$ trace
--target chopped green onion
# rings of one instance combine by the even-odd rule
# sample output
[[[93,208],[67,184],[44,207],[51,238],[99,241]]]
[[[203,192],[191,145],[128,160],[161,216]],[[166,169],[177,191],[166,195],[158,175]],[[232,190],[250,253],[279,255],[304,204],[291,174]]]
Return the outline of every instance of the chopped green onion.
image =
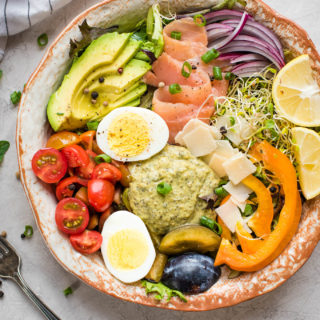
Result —
[[[105,154],[101,154],[97,156],[94,159],[94,161],[98,164],[105,162],[107,163],[111,163],[112,160],[111,157]]]
[[[185,61],[187,62],[184,62],[184,63],[181,70],[182,75],[186,78],[189,78],[191,74],[192,70],[192,67],[189,62]],[[184,69],[187,68],[188,70],[188,72]]]
[[[235,124],[235,118],[232,116],[230,116],[230,123],[233,127]]]
[[[213,69],[213,75],[215,80],[221,80],[223,79],[222,74],[221,68],[216,66],[214,66]]]
[[[172,191],[172,186],[169,184],[165,182],[162,182],[157,185],[157,192],[162,195],[165,195]]]
[[[25,237],[30,238],[32,237],[33,233],[33,227],[29,225],[27,225],[26,224],[25,229],[24,233],[23,233]]]
[[[193,17],[194,23],[198,26],[202,27],[206,25],[206,21],[205,17],[201,14],[198,14]]]
[[[207,64],[211,61],[219,57],[220,53],[215,49],[211,49],[206,52],[206,53],[201,56],[202,61]]]
[[[40,48],[41,47],[46,46],[48,42],[48,35],[45,33],[41,34],[37,39],[37,42]]]
[[[99,121],[95,120],[93,121],[91,121],[87,123],[87,126],[88,130],[97,130],[99,123]]]
[[[224,80],[232,80],[234,78],[234,74],[232,72],[228,72],[226,73],[224,78],[226,79]]]
[[[0,143],[0,163],[2,162],[5,154],[8,150],[10,146],[10,143],[9,142],[5,140],[1,140]]]
[[[21,92],[19,91],[14,91],[10,96],[11,101],[13,104],[17,104],[20,101],[21,97]]]
[[[250,204],[246,204],[245,208],[243,212],[243,216],[247,217],[253,214],[253,209],[251,205]]]
[[[73,291],[71,287],[66,288],[64,291],[63,290],[65,296],[67,296],[73,293]]]
[[[176,31],[172,31],[171,34],[171,38],[175,39],[176,40],[181,40],[181,34],[182,36],[181,32]]]
[[[181,92],[182,90],[180,85],[176,83],[172,84],[169,87],[169,92],[172,94],[176,94]]]
[[[229,193],[222,187],[216,187],[214,191],[217,196],[222,198],[226,197]]]
[[[214,220],[208,217],[204,216],[203,215],[200,219],[200,224],[212,230],[219,235],[223,234],[222,233],[222,229],[221,225]]]

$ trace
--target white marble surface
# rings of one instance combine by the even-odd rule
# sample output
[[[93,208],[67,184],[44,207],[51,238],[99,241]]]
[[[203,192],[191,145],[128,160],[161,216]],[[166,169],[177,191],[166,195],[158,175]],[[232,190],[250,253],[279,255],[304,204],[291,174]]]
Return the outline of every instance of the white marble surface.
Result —
[[[44,50],[38,48],[36,41],[40,33],[46,32],[51,42],[67,23],[75,16],[86,8],[99,1],[93,0],[74,0],[71,4],[56,13],[45,21],[25,32],[9,39],[6,55],[0,66],[3,71],[3,76],[0,82],[0,140],[7,140],[11,141],[11,146],[0,169],[0,232],[5,229],[8,233],[8,238],[20,252],[23,263],[22,272],[26,280],[34,290],[63,320],[116,319],[192,319],[196,316],[199,320],[210,319],[256,320],[261,319],[293,320],[320,319],[320,283],[318,270],[320,274],[320,249],[318,245],[311,258],[300,271],[279,288],[272,292],[239,305],[225,309],[200,313],[186,313],[155,309],[121,301],[103,294],[83,284],[69,297],[64,297],[63,290],[76,281],[75,277],[66,272],[53,258],[46,247],[36,227],[32,213],[21,186],[15,174],[18,170],[15,142],[15,129],[17,108],[10,103],[10,93],[15,90],[21,90],[24,84],[43,56]],[[283,14],[292,19],[305,28],[320,50],[320,0],[314,0],[265,0],[265,2]],[[41,315],[16,286],[13,282],[3,281],[1,289],[5,294],[0,301],[0,320],[35,320],[42,319]],[[22,240],[20,236],[26,224],[31,224],[35,230],[33,238],[29,240]]]

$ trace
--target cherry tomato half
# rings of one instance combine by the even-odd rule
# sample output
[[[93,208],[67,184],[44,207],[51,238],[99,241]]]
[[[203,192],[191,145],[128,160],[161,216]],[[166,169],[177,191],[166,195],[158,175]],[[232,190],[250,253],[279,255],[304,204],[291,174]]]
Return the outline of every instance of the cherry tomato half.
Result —
[[[83,254],[90,254],[95,252],[100,249],[102,242],[103,239],[100,233],[96,231],[86,230],[83,233],[75,235],[71,235],[69,238],[72,245],[74,249]]]
[[[47,183],[56,183],[66,174],[67,168],[67,161],[64,155],[59,151],[53,148],[44,148],[37,151],[33,157],[32,162],[32,168],[35,175],[43,181]]]
[[[93,151],[89,150],[86,150],[87,155],[88,153],[89,159],[89,163],[85,166],[83,166],[76,168],[76,173],[80,178],[91,179],[92,177],[93,172],[96,165],[96,163],[94,160],[94,159],[97,155]]]
[[[87,226],[89,221],[89,214],[88,210],[86,206],[83,202],[78,199],[74,198],[65,198],[59,202],[56,208],[55,214],[55,218],[58,229],[63,232],[67,234],[77,234],[83,232]]]
[[[90,160],[88,155],[84,149],[78,145],[70,145],[72,146],[63,147],[62,152],[65,156],[67,160],[69,168],[70,167],[76,167],[85,166],[89,164]]]
[[[104,179],[109,181],[113,183],[117,183],[115,182],[121,180],[122,176],[121,172],[119,169],[112,165],[108,163],[101,163],[94,168],[92,176],[92,179]]]
[[[92,150],[93,145],[93,141],[96,135],[96,131],[92,130],[91,131],[87,131],[80,135],[81,143],[87,150]]]
[[[115,191],[114,185],[110,182],[106,180],[98,179],[93,179],[88,181],[88,196],[90,205],[98,212],[102,212],[108,209],[112,203],[114,195],[114,189]]]
[[[75,176],[73,176],[64,179],[60,181],[56,188],[56,196],[59,201],[63,199],[63,198],[72,197],[76,189],[76,184],[83,185],[81,186],[86,186],[88,185],[88,181]]]
[[[56,133],[54,134],[48,139],[46,147],[49,147],[57,149],[61,149],[67,146],[80,143],[81,139],[81,137],[75,133],[66,131],[61,131],[63,132]]]

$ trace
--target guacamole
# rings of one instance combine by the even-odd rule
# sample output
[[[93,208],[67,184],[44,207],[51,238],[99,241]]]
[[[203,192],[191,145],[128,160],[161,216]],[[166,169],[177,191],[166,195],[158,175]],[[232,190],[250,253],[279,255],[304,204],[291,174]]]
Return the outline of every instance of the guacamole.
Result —
[[[152,232],[161,235],[178,226],[189,223],[199,223],[200,216],[208,214],[207,203],[198,197],[210,195],[218,184],[219,180],[208,166],[202,161],[193,156],[186,148],[178,146],[167,145],[161,152],[148,160],[131,164],[129,166],[132,177],[128,194],[130,205],[133,212],[141,218]],[[157,185],[162,182],[165,182],[171,185],[172,189],[169,193],[164,196],[157,192]]]

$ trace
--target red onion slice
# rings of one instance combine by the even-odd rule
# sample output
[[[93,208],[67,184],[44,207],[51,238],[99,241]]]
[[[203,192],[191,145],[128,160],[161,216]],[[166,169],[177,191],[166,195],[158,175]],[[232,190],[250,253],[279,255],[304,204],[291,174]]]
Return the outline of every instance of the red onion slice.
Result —
[[[248,20],[241,33],[246,34],[257,37],[268,42],[277,48],[282,58],[284,58],[283,49],[281,44],[279,40],[275,34],[269,29],[263,25],[257,22],[256,21]],[[222,24],[228,25],[230,26],[235,27],[239,24],[239,19],[234,19],[232,20],[226,20],[221,23]]]
[[[228,19],[242,18],[244,12],[242,11],[232,10],[224,9],[226,10],[221,10],[213,12],[208,13],[204,15],[208,24],[212,22],[220,21]],[[253,19],[252,17],[248,15],[248,19],[250,20],[254,20]]]
[[[243,63],[238,65],[233,68],[232,72],[237,73],[235,72],[240,71],[251,68],[264,68],[269,65],[270,65],[270,62],[268,61],[252,61],[254,62],[249,62]]]
[[[219,49],[227,45],[235,39],[239,34],[243,28],[245,24],[248,19],[249,15],[245,12],[244,12],[240,21],[238,25],[231,34],[219,42],[209,46],[211,47],[209,48]]]
[[[228,30],[222,29],[212,29],[214,30],[207,31],[208,42],[211,43],[218,40],[218,42],[222,41],[222,39],[224,39],[233,32]]]
[[[262,47],[258,45],[252,45],[252,43],[248,43],[241,41],[241,45],[236,44],[232,43],[220,50],[221,53],[243,52],[250,52],[259,54],[263,56],[275,64],[275,66],[279,69],[281,69],[281,65],[279,63],[278,59],[275,58],[271,53],[267,51],[265,47]]]
[[[216,59],[219,60],[223,61],[225,60],[229,60],[233,61],[231,60],[239,58],[244,55],[243,54],[235,53],[227,53],[223,54],[219,54],[221,55]]]
[[[255,54],[253,53],[251,54],[246,54],[240,55],[237,57],[231,59],[230,61],[232,64],[245,62],[256,61],[266,61],[266,58],[259,54]]]
[[[233,31],[235,27],[231,26],[221,23],[213,23],[206,26],[206,31],[208,32],[213,29],[225,29],[227,31]]]

